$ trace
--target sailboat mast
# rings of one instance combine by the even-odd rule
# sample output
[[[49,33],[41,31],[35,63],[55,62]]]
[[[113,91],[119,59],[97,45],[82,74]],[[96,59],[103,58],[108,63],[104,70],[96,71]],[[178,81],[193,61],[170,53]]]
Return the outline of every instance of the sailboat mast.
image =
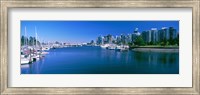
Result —
[[[37,46],[37,30],[35,26],[35,30],[36,42],[36,48]]]
[[[26,38],[27,37],[26,32],[26,25],[25,27],[25,32],[24,41],[24,45],[25,47],[27,43],[25,42],[27,41]]]
[[[26,30],[26,45],[29,46],[29,41],[28,38],[29,40],[28,36],[27,29]]]

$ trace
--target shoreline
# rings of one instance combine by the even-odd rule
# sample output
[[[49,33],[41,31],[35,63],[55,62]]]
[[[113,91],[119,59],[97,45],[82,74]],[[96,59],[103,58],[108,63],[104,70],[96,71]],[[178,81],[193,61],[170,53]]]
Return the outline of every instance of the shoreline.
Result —
[[[156,48],[161,49],[159,48],[166,49],[179,49],[179,46],[134,46],[129,48],[132,48],[130,49],[139,48]]]
[[[157,48],[153,47],[139,47],[131,49],[133,51],[147,52],[179,52],[179,48],[169,47],[171,48],[167,47],[160,48],[156,47]]]

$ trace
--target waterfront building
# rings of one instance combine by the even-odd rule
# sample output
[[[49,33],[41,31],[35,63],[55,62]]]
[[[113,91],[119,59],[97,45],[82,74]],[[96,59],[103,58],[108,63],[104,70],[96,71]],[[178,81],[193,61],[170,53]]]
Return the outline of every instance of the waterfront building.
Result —
[[[116,41],[117,44],[121,44],[121,36],[117,36]]]
[[[176,29],[172,28],[174,27],[169,27],[169,39],[175,39],[177,37],[177,33]]]
[[[132,40],[130,41],[135,42],[136,35],[133,33],[132,35],[131,33],[131,38]]]
[[[101,45],[104,44],[104,37],[100,36],[97,38],[96,44],[97,42],[97,45]]]
[[[95,44],[94,40],[91,40],[90,45],[95,45]]]
[[[115,37],[113,36],[111,36],[111,43],[115,43]]]
[[[129,36],[127,34],[125,37],[125,44],[128,44],[129,42]]]
[[[116,36],[112,36],[112,43],[115,44],[116,44],[116,41],[117,37]]]
[[[146,35],[147,37],[146,42],[149,42],[147,43],[151,42],[151,31],[149,30],[147,31],[145,32],[147,32]]]
[[[96,38],[96,41],[97,45],[100,45],[100,36]]]
[[[167,40],[169,40],[170,36],[169,31],[167,28],[168,27],[163,27],[162,29],[164,33],[164,38]]]
[[[108,43],[110,43],[111,45],[112,41],[112,35],[108,34],[107,37]]]
[[[173,39],[177,38],[177,36],[178,34],[176,29],[174,29]]]
[[[133,33],[131,37],[133,43],[134,41],[135,43],[135,39],[139,36],[140,36],[140,31],[139,33],[138,28],[136,28]]]
[[[132,43],[132,38],[131,34],[128,34],[127,37],[127,43]]]
[[[158,33],[157,28],[152,28],[151,31],[151,41],[154,43],[158,41]]]
[[[121,34],[121,43],[124,44],[126,43],[126,36],[123,34]]]
[[[158,30],[158,41],[163,41],[165,37],[165,35],[164,30],[160,29],[162,30]]]
[[[147,31],[143,31],[142,34],[141,34],[144,41],[145,42],[147,42]]]
[[[109,37],[105,36],[104,37],[103,43],[106,44],[108,43],[108,38]]]
[[[138,28],[135,28],[134,33],[138,33]]]

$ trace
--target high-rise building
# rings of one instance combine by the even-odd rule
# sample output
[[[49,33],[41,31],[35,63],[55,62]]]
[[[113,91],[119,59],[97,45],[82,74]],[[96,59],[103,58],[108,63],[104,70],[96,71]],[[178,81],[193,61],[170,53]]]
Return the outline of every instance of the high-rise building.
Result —
[[[143,31],[142,34],[141,34],[144,41],[147,42],[147,31]]]
[[[133,35],[129,34],[127,36],[127,41],[128,43],[132,43],[132,36]]]
[[[116,38],[116,42],[117,44],[121,44],[121,36],[117,36]]]
[[[146,42],[151,42],[151,31],[149,29],[147,32],[146,30],[147,40]]]
[[[115,43],[115,37],[113,36],[111,36],[111,43]]]
[[[108,39],[107,36],[102,37],[104,38],[103,41],[104,44],[108,43]]]
[[[126,43],[126,36],[123,34],[121,34],[121,43],[124,44]]]
[[[159,30],[158,31],[158,41],[163,41],[165,38],[165,34],[163,29]]]
[[[163,27],[162,29],[164,33],[164,38],[167,40],[169,40],[170,36],[169,31],[167,28],[168,27]]]
[[[151,31],[151,41],[154,43],[158,41],[158,33],[157,28],[152,28]]]
[[[135,28],[134,33],[137,33],[138,32],[138,28]]]
[[[149,29],[148,31],[143,31],[141,35],[142,35],[143,40],[147,43],[151,42],[152,40],[152,33]]]
[[[136,28],[131,36],[132,42],[135,42],[135,40],[139,35],[140,37],[140,31],[139,33],[138,28]]]
[[[176,29],[172,28],[174,27],[169,27],[169,39],[171,39],[171,40],[176,38],[177,37],[177,33]]]
[[[112,35],[108,34],[110,35],[107,35],[108,43],[112,43]]]
[[[174,29],[174,32],[173,39],[177,38],[177,36],[178,34],[176,29]]]
[[[104,37],[100,36],[97,38],[96,44],[99,45],[105,44],[104,43]]]

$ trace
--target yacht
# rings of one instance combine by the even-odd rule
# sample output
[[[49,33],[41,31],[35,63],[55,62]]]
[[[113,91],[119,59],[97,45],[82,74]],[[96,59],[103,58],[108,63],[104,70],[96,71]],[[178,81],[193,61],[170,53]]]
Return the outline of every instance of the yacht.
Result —
[[[21,65],[26,64],[28,64],[30,62],[28,58],[21,58]]]
[[[118,51],[126,51],[130,48],[129,47],[128,45],[120,45],[122,46],[117,46],[116,49]]]
[[[108,48],[109,46],[109,44],[105,44],[100,46],[102,47],[100,48]]]
[[[43,52],[44,51],[46,51],[50,50],[50,47],[42,47]]]

